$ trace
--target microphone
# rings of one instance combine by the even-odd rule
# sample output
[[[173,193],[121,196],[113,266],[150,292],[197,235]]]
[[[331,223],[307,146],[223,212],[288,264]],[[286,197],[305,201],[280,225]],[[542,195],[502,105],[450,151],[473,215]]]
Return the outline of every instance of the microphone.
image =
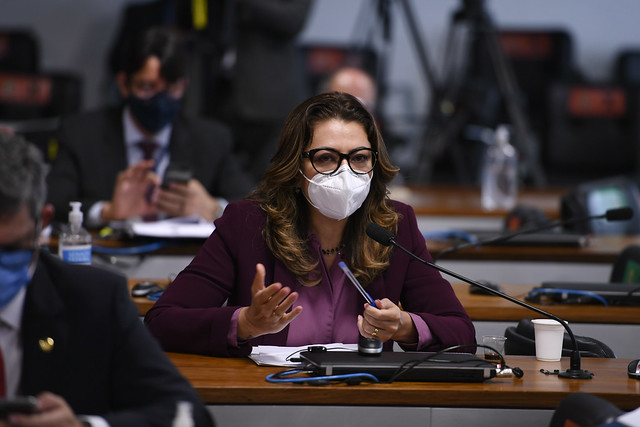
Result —
[[[560,226],[567,226],[596,219],[604,219],[607,221],[622,221],[631,219],[635,213],[631,207],[624,207],[609,209],[603,214],[593,215],[565,220],[559,220],[548,223],[541,226],[522,229],[511,233],[496,236],[491,238],[478,241],[465,243],[453,246],[445,249],[433,256],[434,263],[445,255],[465,248],[500,243],[507,241],[519,235],[535,233]]]
[[[569,369],[558,373],[558,377],[574,379],[591,379],[593,375],[591,372],[581,369],[581,360],[578,345],[574,335],[566,322],[557,316],[496,290],[484,285],[477,281],[473,280],[435,264],[422,259],[411,252],[396,242],[394,234],[376,223],[369,223],[366,228],[366,234],[375,241],[385,246],[393,245],[418,261],[435,269],[471,285],[477,286],[490,293],[501,297],[551,319],[558,321],[565,329],[568,333],[572,342],[574,349],[571,355]]]
[[[612,209],[607,210],[604,215],[594,217],[593,219],[598,219],[604,217],[607,221],[611,221],[628,220],[632,218],[634,213],[632,208],[627,206],[623,207]]]

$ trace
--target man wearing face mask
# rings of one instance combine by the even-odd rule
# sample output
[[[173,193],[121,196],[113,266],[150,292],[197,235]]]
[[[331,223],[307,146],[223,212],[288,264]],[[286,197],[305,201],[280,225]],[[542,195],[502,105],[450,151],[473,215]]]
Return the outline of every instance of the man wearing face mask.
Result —
[[[254,345],[300,346],[325,343],[358,343],[360,336],[382,340],[387,351],[396,343],[408,350],[435,351],[456,345],[464,345],[463,351],[475,352],[475,329],[449,284],[437,271],[365,236],[366,226],[373,221],[394,232],[399,243],[423,259],[432,260],[411,207],[388,199],[387,186],[396,174],[372,114],[353,95],[332,92],[314,96],[301,104],[288,116],[281,134],[278,149],[264,178],[248,200],[230,203],[223,216],[216,221],[216,229],[190,264],[183,270],[146,315],[145,323],[167,351],[198,353],[220,356],[246,356]],[[338,265],[342,260],[374,299],[375,306],[367,304]]]
[[[137,217],[153,218],[159,215],[172,216],[197,215],[207,220],[212,220],[220,216],[228,201],[244,197],[251,189],[251,182],[241,169],[232,152],[232,139],[229,130],[217,122],[186,116],[180,113],[181,102],[187,89],[187,58],[183,41],[169,29],[153,28],[131,39],[124,49],[118,78],[118,86],[124,102],[122,107],[84,113],[64,120],[60,132],[60,150],[48,179],[50,200],[55,207],[59,220],[66,221],[69,201],[75,200],[83,202],[85,225],[92,227],[100,226],[112,220],[123,220]],[[166,172],[178,166],[184,179],[161,184]]]
[[[53,207],[45,204],[46,191],[44,179],[45,169],[40,152],[20,137],[0,133],[0,397],[11,399],[21,396],[37,396],[36,414],[10,414],[8,420],[0,419],[0,425],[59,426],[139,426],[144,425],[171,426],[179,401],[191,402],[195,426],[209,426],[213,424],[206,409],[191,386],[179,373],[140,322],[136,308],[129,296],[125,277],[93,267],[67,264],[38,246],[39,231],[52,219]]]

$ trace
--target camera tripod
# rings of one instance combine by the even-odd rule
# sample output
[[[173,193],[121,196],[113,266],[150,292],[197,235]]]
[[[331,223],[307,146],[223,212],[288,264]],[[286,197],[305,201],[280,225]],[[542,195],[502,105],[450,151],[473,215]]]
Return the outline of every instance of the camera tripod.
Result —
[[[484,6],[483,0],[462,0],[462,6],[454,13],[447,37],[445,65],[442,79],[438,81],[432,66],[409,0],[397,0],[406,21],[415,52],[427,84],[431,92],[431,99],[426,123],[427,127],[421,139],[414,167],[409,177],[411,182],[430,182],[434,169],[434,163],[448,148],[452,157],[457,177],[468,175],[468,168],[463,159],[462,150],[457,141],[466,125],[473,120],[479,108],[467,84],[470,55],[472,47],[479,48],[488,53],[501,98],[513,129],[513,145],[518,149],[522,176],[530,179],[533,186],[542,187],[546,185],[546,179],[540,164],[537,144],[530,127],[529,122],[519,103],[519,90],[509,62],[505,57],[500,45],[497,32]],[[378,0],[377,11],[387,38],[390,37],[388,27],[390,21],[391,5],[392,0]],[[469,29],[469,38],[461,53],[455,43],[460,29],[465,23]]]

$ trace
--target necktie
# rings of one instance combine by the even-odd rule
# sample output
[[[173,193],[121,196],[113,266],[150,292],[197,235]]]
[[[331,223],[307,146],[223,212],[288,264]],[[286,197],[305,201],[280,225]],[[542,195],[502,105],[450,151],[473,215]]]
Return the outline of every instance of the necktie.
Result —
[[[5,371],[4,360],[1,348],[0,349],[0,398],[5,398],[6,396],[6,390]]]
[[[151,140],[142,140],[136,144],[141,150],[143,154],[143,159],[145,160],[149,160],[153,158],[153,155],[158,146],[158,145],[155,141]]]

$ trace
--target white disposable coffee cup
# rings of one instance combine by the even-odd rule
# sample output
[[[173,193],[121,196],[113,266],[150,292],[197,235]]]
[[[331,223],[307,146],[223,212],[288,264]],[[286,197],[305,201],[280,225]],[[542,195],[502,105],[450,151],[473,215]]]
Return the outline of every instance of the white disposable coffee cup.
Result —
[[[540,361],[559,361],[562,355],[563,339],[565,330],[562,324],[553,319],[533,319],[535,337],[536,359]]]

